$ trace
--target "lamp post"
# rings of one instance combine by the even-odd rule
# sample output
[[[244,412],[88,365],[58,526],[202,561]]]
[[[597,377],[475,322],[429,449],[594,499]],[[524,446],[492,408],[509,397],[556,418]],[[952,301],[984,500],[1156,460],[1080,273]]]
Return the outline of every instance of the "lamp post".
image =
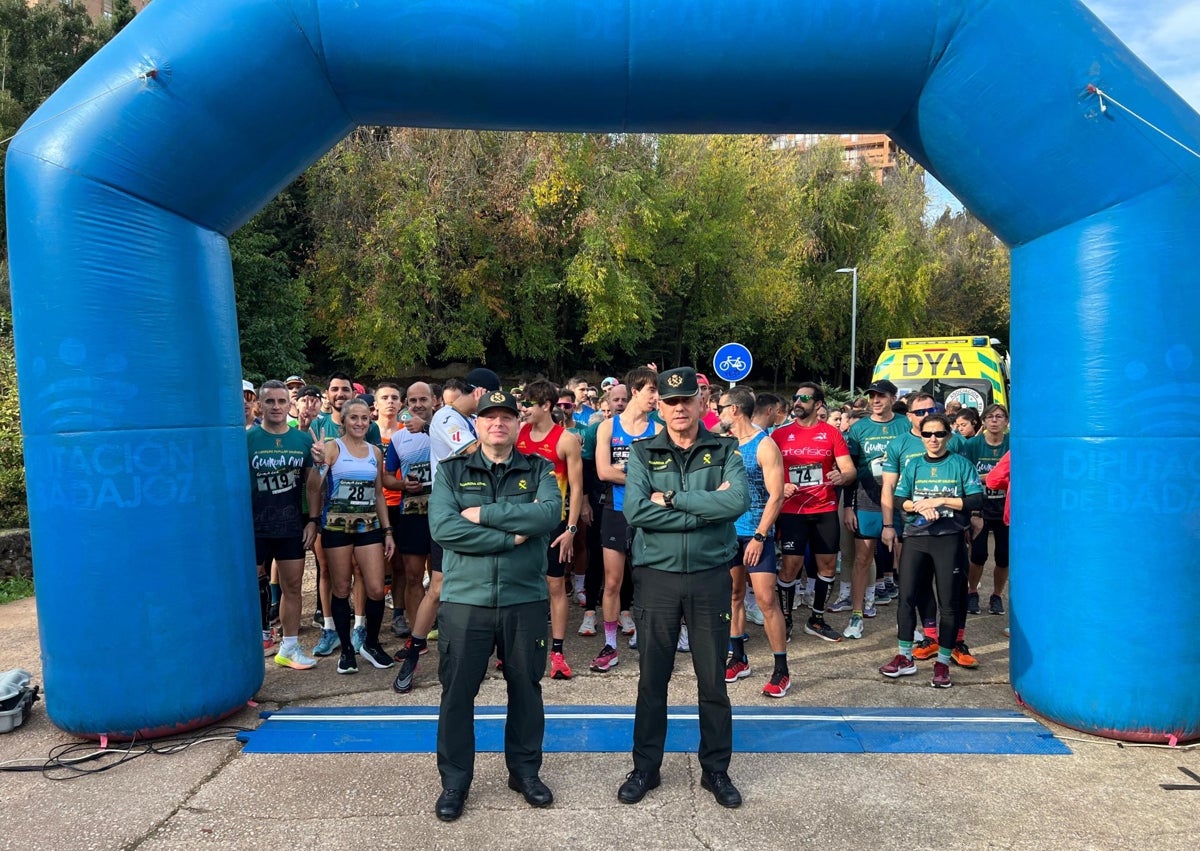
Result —
[[[857,266],[837,269],[835,273],[848,273],[852,275],[852,314],[851,337],[850,376],[850,388],[852,398],[855,392],[855,379],[857,304]]]

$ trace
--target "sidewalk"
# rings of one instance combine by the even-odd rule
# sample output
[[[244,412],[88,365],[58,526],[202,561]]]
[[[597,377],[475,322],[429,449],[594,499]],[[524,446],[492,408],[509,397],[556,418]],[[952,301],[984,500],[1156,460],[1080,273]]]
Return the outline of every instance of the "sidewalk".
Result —
[[[845,754],[735,754],[730,772],[746,800],[741,810],[722,810],[701,787],[695,755],[667,754],[662,785],[637,806],[620,805],[614,792],[631,766],[628,754],[548,754],[542,775],[557,795],[553,809],[533,810],[507,788],[502,754],[481,754],[465,816],[453,825],[438,822],[431,811],[439,786],[433,755],[248,755],[234,742],[205,743],[173,756],[148,755],[98,775],[57,783],[34,772],[0,777],[0,847],[19,849],[465,848],[512,849],[619,847],[654,849],[773,849],[794,845],[839,848],[1115,848],[1194,849],[1200,841],[1200,791],[1162,791],[1160,783],[1191,783],[1178,767],[1200,772],[1200,751],[1127,748],[1048,725],[1055,732],[1088,741],[1069,741],[1071,756],[980,756]],[[966,637],[982,664],[978,671],[953,670],[953,689],[929,688],[927,663],[915,677],[886,681],[875,670],[894,653],[895,606],[868,623],[864,640],[831,645],[797,631],[788,652],[795,684],[784,705],[1013,708],[1007,673],[1006,617],[972,616]],[[269,666],[257,709],[246,708],[227,722],[252,728],[260,710],[284,706],[437,705],[436,649],[421,661],[416,692],[401,698],[389,689],[394,672],[366,668],[354,676],[337,676],[332,658],[305,673]],[[621,666],[604,675],[586,670],[602,639],[575,636],[581,611],[574,606],[566,653],[577,674],[573,681],[543,681],[546,704],[634,705],[637,678],[637,653],[622,647]],[[23,666],[41,683],[33,599],[0,606],[0,670]],[[53,746],[73,740],[50,725],[41,702],[28,723],[0,739],[0,761],[44,758]],[[755,674],[729,688],[735,705],[752,706],[769,701],[758,693],[772,663],[760,628],[752,626],[749,650]],[[694,681],[687,656],[681,656],[670,699],[673,704],[694,704]],[[504,682],[491,674],[481,688],[478,704],[504,704]],[[317,635],[309,625],[300,638],[309,647]],[[833,625],[844,625],[845,615],[829,617]]]

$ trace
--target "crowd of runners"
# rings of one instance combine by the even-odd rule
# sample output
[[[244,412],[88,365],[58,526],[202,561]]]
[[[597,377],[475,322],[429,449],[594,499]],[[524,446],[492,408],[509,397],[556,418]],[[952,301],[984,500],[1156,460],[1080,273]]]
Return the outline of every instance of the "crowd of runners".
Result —
[[[775,658],[761,693],[779,699],[789,692],[788,645],[794,638],[834,643],[858,639],[883,606],[896,605],[897,654],[878,671],[892,678],[916,674],[918,661],[933,660],[931,685],[949,688],[951,665],[977,667],[966,640],[969,614],[1003,615],[1008,568],[1007,486],[1008,414],[1003,406],[947,409],[920,391],[898,400],[895,385],[879,380],[851,404],[831,406],[818,383],[801,383],[791,397],[712,385],[699,374],[704,428],[736,439],[750,485],[750,510],[735,523],[740,548],[733,564],[726,683],[754,676],[745,648],[748,623],[760,625]],[[356,673],[360,659],[378,668],[396,668],[394,691],[408,694],[422,675],[419,663],[436,635],[444,552],[430,534],[429,501],[439,462],[478,448],[474,419],[482,395],[503,389],[496,373],[482,367],[442,384],[381,382],[368,389],[341,372],[331,375],[322,388],[293,375],[283,381],[243,382],[264,653],[278,665],[303,670],[336,653],[338,674]],[[550,462],[563,500],[562,516],[546,553],[551,679],[569,680],[580,666],[603,675],[639,646],[632,610],[636,557],[624,511],[625,476],[632,445],[661,431],[656,367],[648,365],[592,385],[579,376],[560,386],[543,378],[507,391],[519,404],[521,426],[515,449]],[[301,587],[307,549],[317,563],[316,640],[307,648],[300,646]],[[393,654],[383,648],[384,613],[391,604],[390,632],[405,643]],[[574,669],[566,652],[570,607],[582,607],[581,623],[571,638]],[[990,553],[995,565],[985,598],[979,590]],[[690,651],[687,624],[681,623],[676,651]]]

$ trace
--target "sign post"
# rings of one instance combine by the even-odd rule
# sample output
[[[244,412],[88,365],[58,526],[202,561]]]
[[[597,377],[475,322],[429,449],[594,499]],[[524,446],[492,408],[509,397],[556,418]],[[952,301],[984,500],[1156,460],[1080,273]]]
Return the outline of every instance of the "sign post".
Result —
[[[731,387],[748,376],[753,366],[753,358],[748,348],[739,343],[731,342],[719,347],[713,359],[713,366],[716,374],[721,380],[729,382]]]

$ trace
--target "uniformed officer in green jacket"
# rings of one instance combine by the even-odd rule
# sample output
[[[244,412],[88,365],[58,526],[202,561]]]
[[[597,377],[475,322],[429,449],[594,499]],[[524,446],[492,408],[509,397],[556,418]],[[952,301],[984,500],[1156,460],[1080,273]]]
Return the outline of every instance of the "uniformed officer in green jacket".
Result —
[[[510,394],[498,390],[481,396],[475,422],[480,447],[478,452],[441,461],[428,505],[431,536],[444,550],[442,591],[439,613],[439,675],[442,691],[437,738],[437,759],[443,790],[436,803],[437,817],[450,822],[461,814],[473,776],[475,750],[473,703],[494,649],[503,657],[508,696],[505,748],[510,787],[534,806],[550,806],[553,792],[537,777],[541,767],[544,718],[540,681],[545,671],[548,604],[546,556],[550,535],[560,521],[563,501],[550,462],[514,451],[519,425],[517,402]]]
[[[725,661],[729,636],[731,597],[730,563],[739,549],[733,522],[750,507],[749,487],[737,440],[711,434],[701,422],[701,399],[695,371],[686,367],[665,371],[658,376],[659,410],[666,428],[654,436],[633,442],[627,468],[624,513],[635,533],[632,551],[634,586],[633,614],[637,629],[641,664],[633,737],[633,768],[617,793],[621,802],[633,804],[658,785],[667,729],[667,690],[674,663],[681,618],[687,621],[699,701],[701,783],[723,807],[739,807],[742,798],[727,773],[732,750],[732,714],[725,683]]]

